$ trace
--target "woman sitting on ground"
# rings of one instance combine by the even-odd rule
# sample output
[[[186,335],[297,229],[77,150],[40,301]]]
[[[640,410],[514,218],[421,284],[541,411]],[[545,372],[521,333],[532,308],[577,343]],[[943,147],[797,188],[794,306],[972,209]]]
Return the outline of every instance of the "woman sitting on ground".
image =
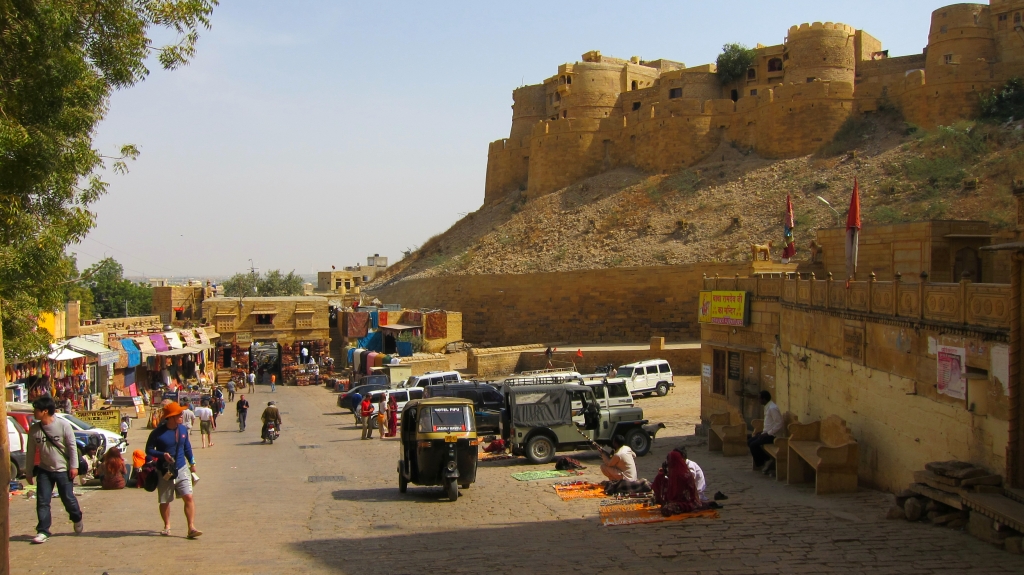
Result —
[[[661,512],[663,516],[677,515],[704,509],[711,507],[701,500],[697,487],[697,479],[687,464],[685,448],[679,448],[670,452],[667,459],[663,464],[653,484],[655,502],[661,505]]]
[[[124,460],[120,451],[117,447],[113,447],[108,450],[103,459],[103,473],[101,485],[103,489],[123,489],[126,484],[125,478],[126,468]]]

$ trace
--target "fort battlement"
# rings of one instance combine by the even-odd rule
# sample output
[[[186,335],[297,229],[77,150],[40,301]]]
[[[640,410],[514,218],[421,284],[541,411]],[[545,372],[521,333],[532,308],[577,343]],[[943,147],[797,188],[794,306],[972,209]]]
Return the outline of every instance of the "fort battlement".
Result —
[[[994,0],[989,4],[958,4],[932,11],[928,48],[921,54],[890,58],[881,41],[848,24],[831,22],[805,23],[790,27],[784,44],[758,47],[745,76],[723,83],[713,63],[688,68],[678,61],[611,58],[595,50],[583,54],[580,62],[564,64],[541,83],[514,89],[513,121],[509,138],[489,144],[485,202],[497,201],[516,191],[525,191],[528,198],[546,194],[619,165],[654,171],[678,170],[702,161],[724,141],[773,159],[808,155],[827,143],[852,114],[874,113],[882,104],[899,106],[908,121],[929,128],[977,115],[981,96],[1013,77],[1024,76],[1024,46],[1019,31],[1024,24],[1024,0]]]

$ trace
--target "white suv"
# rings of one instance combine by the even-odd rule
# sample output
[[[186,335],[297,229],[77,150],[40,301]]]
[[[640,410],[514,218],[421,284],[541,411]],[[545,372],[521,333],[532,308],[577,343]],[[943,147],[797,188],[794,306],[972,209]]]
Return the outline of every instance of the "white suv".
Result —
[[[624,381],[632,395],[649,395],[656,392],[658,396],[666,396],[674,385],[672,369],[666,360],[655,359],[643,361],[621,366],[617,369],[615,379],[609,378],[609,384],[613,381]]]
[[[431,371],[419,376],[413,376],[408,379],[402,387],[408,388],[415,387],[425,387],[431,385],[436,385],[446,383],[462,382],[462,378],[460,373],[456,371]]]

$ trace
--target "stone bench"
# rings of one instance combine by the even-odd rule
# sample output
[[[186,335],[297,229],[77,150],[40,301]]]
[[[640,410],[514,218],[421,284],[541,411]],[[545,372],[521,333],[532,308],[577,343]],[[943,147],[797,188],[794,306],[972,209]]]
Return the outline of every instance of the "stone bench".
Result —
[[[709,417],[708,436],[708,451],[721,451],[725,457],[749,455],[749,449],[746,442],[747,432],[747,425],[741,414],[735,411],[724,413],[714,414]]]
[[[852,436],[844,420],[837,416],[832,415],[823,420],[805,424],[794,423],[789,426],[787,473],[787,484],[796,484],[810,482],[813,476],[816,494],[847,493],[856,492],[858,483],[859,445]]]
[[[773,444],[765,445],[763,447],[766,453],[776,461],[775,472],[777,481],[783,481],[787,479],[788,475],[787,471],[788,457],[788,430],[790,425],[794,423],[798,423],[798,417],[790,412],[783,413],[784,425],[783,430],[779,436],[775,437]],[[753,429],[753,433],[756,434],[763,432],[763,419],[752,420]],[[755,464],[754,469],[760,470]]]

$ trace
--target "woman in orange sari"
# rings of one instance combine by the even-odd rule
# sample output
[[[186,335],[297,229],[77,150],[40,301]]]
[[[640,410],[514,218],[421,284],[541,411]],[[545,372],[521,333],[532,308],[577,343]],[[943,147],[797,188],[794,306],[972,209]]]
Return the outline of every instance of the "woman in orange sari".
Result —
[[[387,426],[388,428],[387,437],[396,437],[398,424],[398,408],[396,399],[393,395],[389,395],[386,411],[387,412],[388,422]]]

